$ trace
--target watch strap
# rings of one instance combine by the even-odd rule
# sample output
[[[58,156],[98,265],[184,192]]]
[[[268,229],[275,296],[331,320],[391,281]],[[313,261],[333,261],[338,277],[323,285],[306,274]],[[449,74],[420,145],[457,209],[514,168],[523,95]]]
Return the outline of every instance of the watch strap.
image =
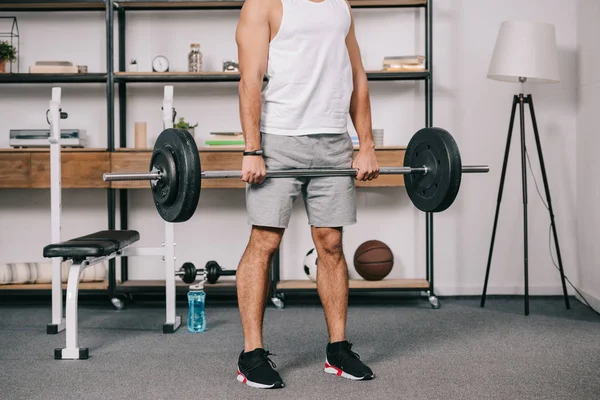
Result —
[[[263,151],[264,150],[260,149],[259,150],[245,151],[243,153],[244,156],[261,156],[263,155]]]

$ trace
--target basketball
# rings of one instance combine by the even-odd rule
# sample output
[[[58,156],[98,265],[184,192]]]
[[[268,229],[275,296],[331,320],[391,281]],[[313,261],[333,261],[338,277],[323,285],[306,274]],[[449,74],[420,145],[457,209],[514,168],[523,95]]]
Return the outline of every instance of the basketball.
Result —
[[[354,266],[357,272],[363,279],[371,281],[382,280],[391,272],[393,265],[393,254],[390,248],[383,242],[376,240],[369,240],[360,245],[355,252],[354,257]]]

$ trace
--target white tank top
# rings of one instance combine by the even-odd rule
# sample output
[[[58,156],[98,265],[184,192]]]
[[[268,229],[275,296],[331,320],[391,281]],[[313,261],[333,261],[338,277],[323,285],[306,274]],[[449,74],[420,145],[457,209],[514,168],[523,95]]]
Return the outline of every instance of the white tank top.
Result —
[[[262,93],[262,112],[260,128],[263,133],[285,135],[301,135],[323,133],[347,133],[348,114],[353,87],[351,66],[345,40],[351,23],[350,14],[346,0],[322,0],[321,4],[306,0],[282,0],[283,14],[279,31],[270,43],[267,70],[268,82]]]

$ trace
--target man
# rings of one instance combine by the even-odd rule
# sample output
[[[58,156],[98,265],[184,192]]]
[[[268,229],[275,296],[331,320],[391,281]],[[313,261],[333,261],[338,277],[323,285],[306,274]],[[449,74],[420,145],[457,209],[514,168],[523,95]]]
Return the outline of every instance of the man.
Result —
[[[317,285],[329,333],[329,342],[326,347],[325,372],[355,380],[373,379],[373,373],[352,350],[345,336],[348,289],[348,273],[342,246],[342,228],[356,222],[354,177],[287,178],[265,179],[266,170],[320,167],[358,169],[356,180],[373,180],[379,172],[372,138],[370,104],[366,75],[362,63],[350,7],[346,0],[246,0],[242,9],[236,33],[241,80],[239,86],[240,117],[245,140],[245,149],[242,167],[242,180],[247,183],[246,196],[249,221],[252,226],[249,242],[237,270],[237,293],[245,344],[238,360],[238,380],[253,387],[264,388],[281,388],[285,384],[269,358],[270,353],[263,348],[262,327],[268,290],[268,268],[289,221],[294,200],[301,194],[304,200],[318,259]],[[360,149],[353,161],[353,144],[346,129],[349,113],[360,140]],[[262,92],[262,86],[265,73],[270,80]]]

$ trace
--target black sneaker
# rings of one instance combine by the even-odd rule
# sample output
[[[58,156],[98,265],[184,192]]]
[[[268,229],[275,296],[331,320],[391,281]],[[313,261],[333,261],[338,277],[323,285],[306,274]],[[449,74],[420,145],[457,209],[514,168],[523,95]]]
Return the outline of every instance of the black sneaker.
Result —
[[[361,361],[359,355],[351,350],[352,344],[345,340],[340,342],[330,343],[327,345],[326,352],[327,356],[324,370],[325,372],[353,380],[369,380],[373,379],[374,375],[371,369]]]
[[[276,366],[274,362],[270,360],[269,355],[274,355],[261,348],[258,348],[250,352],[240,354],[238,362],[238,373],[237,380],[252,387],[265,389],[276,388],[283,388],[284,384],[278,372],[274,369]]]

